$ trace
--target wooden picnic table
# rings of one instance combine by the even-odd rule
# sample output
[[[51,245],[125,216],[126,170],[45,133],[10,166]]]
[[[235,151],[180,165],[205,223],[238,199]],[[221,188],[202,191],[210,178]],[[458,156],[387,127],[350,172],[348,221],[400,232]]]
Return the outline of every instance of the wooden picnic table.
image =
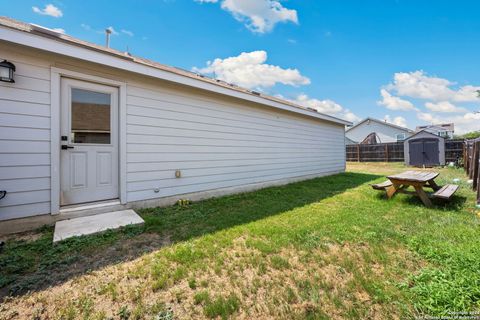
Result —
[[[393,184],[386,189],[388,199],[392,198],[396,193],[416,194],[427,207],[432,207],[432,203],[427,194],[425,193],[424,188],[430,188],[436,191],[440,190],[442,188],[436,184],[434,180],[439,174],[438,172],[420,171],[406,171],[400,174],[392,175],[387,177]],[[410,186],[414,187],[415,191],[413,192],[405,190]]]

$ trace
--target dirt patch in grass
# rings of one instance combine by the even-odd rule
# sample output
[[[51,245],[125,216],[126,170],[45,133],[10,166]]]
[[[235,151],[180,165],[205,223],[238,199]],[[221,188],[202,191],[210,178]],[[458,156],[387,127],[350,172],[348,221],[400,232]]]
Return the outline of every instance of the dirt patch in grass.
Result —
[[[41,231],[42,229],[38,230],[24,232],[12,234],[0,236],[0,240],[5,242],[10,241],[21,241],[30,242],[35,241],[39,239],[43,236],[43,231]]]
[[[28,291],[35,291],[58,285],[67,280],[86,273],[88,274],[93,270],[101,269],[105,266],[115,264],[121,264],[125,261],[131,260],[143,254],[157,250],[171,243],[169,237],[162,237],[154,233],[144,233],[132,238],[124,239],[102,249],[97,251],[94,246],[89,254],[74,255],[57,265],[50,265],[46,267],[42,267],[20,278],[9,286],[4,287],[0,293],[0,300],[8,294],[19,295],[23,294]]]
[[[389,299],[399,301],[401,296],[394,286],[384,282],[385,278],[401,280],[405,273],[413,270],[416,264],[415,258],[407,251],[402,249],[391,249],[387,252],[376,252],[375,248],[360,244],[330,244],[306,250],[291,247],[265,252],[246,244],[253,239],[241,237],[233,241],[231,247],[218,252],[215,256],[192,266],[165,260],[161,251],[147,254],[130,262],[123,262],[86,274],[45,290],[20,297],[6,299],[0,310],[0,319],[29,318],[37,316],[41,318],[76,318],[85,317],[108,318],[127,313],[132,319],[164,315],[171,315],[179,319],[226,318],[232,317],[240,319],[262,318],[303,319],[307,317],[344,319],[365,318],[375,319],[400,318],[404,310],[399,309],[397,304],[387,303]],[[160,267],[169,270],[184,270],[177,272],[168,271],[171,278],[160,288],[155,288],[156,279],[151,270]],[[149,236],[124,245],[130,247],[142,243],[163,240]],[[396,263],[400,256],[403,264]]]

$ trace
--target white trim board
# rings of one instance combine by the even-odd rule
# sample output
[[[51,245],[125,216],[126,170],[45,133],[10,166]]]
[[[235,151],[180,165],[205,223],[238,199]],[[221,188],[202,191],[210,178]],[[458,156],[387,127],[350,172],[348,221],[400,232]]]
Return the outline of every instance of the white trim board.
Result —
[[[160,79],[193,87],[225,95],[291,112],[318,119],[345,125],[351,125],[351,122],[313,111],[292,106],[265,98],[234,90],[201,80],[188,77],[145,65],[118,57],[111,54],[77,46],[72,44],[28,33],[23,31],[15,30],[6,27],[0,26],[0,39],[22,45],[31,47],[53,53],[67,56],[95,63]]]
[[[60,83],[61,77],[65,77],[113,86],[119,88],[119,192],[120,204],[127,204],[126,181],[126,160],[127,156],[126,151],[127,141],[126,128],[126,96],[127,87],[126,83],[101,77],[85,74],[70,70],[51,67],[51,151],[51,214],[55,215],[60,213],[60,150],[61,146],[60,135]]]

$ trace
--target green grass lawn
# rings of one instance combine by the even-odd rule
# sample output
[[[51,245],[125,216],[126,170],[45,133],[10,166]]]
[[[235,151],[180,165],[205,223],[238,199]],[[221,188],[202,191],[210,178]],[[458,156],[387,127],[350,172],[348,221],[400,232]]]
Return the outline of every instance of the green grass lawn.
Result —
[[[98,235],[71,239],[52,246],[52,227],[44,228],[36,232],[10,238],[0,256],[0,293],[4,300],[0,307],[0,319],[108,319],[273,318],[296,319],[401,319],[424,315],[436,316],[465,311],[480,311],[480,239],[478,210],[462,169],[440,168],[439,184],[451,182],[453,178],[460,178],[460,188],[453,201],[447,204],[436,202],[433,209],[426,209],[417,198],[400,194],[388,202],[381,193],[373,190],[367,184],[383,181],[385,175],[405,170],[402,164],[350,164],[346,173],[258,191],[208,200],[183,206],[140,210],[146,222],[143,227],[131,227]]]

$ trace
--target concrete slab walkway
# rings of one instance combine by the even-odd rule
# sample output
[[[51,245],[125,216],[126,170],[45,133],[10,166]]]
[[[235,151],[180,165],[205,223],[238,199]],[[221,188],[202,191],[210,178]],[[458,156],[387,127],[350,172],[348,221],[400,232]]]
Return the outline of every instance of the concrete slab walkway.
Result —
[[[121,211],[117,211],[94,215],[64,220],[56,222],[55,227],[53,242],[57,242],[72,237],[92,234],[104,231],[110,229],[116,229],[124,226],[144,223],[144,220],[132,210],[123,210]]]

